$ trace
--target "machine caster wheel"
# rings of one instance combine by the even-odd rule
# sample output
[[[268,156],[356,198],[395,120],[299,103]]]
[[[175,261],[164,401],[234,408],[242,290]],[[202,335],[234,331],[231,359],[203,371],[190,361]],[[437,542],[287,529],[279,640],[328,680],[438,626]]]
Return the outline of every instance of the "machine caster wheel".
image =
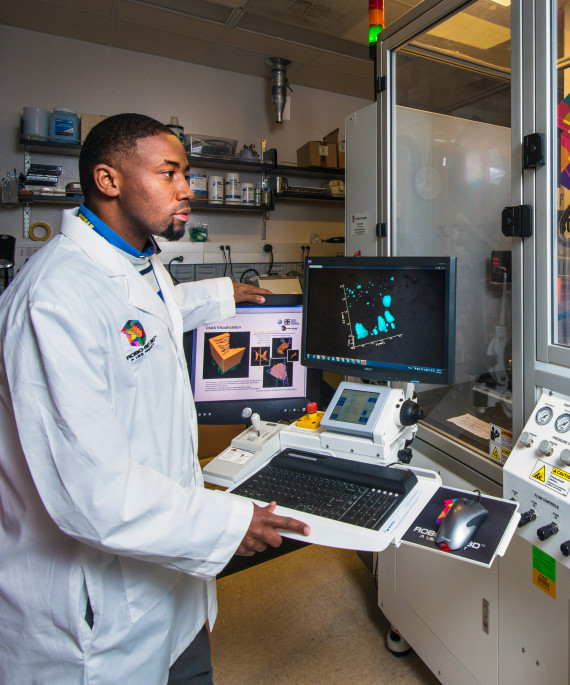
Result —
[[[412,651],[409,643],[394,630],[390,629],[387,634],[387,647],[393,656],[400,657],[406,656]]]

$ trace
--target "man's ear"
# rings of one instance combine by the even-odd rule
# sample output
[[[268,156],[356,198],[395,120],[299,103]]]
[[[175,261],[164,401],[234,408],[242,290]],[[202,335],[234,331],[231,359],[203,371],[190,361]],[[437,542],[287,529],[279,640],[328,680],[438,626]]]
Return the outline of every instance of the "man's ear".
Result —
[[[119,194],[119,175],[117,169],[105,164],[99,164],[94,167],[93,176],[95,185],[99,192],[109,197],[117,197]]]

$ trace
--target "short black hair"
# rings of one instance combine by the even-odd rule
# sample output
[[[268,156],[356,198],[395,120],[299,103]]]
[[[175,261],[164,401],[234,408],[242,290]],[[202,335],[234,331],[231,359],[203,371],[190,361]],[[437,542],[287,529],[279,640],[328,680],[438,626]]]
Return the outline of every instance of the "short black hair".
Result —
[[[102,163],[111,166],[115,166],[120,162],[134,153],[137,140],[161,134],[176,135],[167,126],[156,120],[145,115],[133,113],[124,113],[105,118],[91,129],[83,144],[79,159],[79,172],[80,182],[85,201],[89,201],[94,185],[93,173],[95,166]]]

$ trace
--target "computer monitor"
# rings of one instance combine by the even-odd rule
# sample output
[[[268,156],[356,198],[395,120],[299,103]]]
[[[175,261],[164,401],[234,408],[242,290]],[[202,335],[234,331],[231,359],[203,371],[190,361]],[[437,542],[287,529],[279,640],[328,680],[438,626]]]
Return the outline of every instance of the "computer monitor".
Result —
[[[304,302],[304,320],[301,361],[306,366],[376,381],[398,381],[443,384],[453,383],[455,366],[455,311],[456,259],[452,257],[399,257],[308,258],[305,265]]]
[[[265,421],[295,420],[306,413],[307,401],[321,401],[321,372],[316,369],[308,369],[301,365],[301,343],[303,316],[303,301],[301,295],[266,295],[264,305],[241,303],[236,306],[236,317],[203,326],[185,335],[184,343],[199,422],[203,424],[243,424],[242,411],[248,406]]]

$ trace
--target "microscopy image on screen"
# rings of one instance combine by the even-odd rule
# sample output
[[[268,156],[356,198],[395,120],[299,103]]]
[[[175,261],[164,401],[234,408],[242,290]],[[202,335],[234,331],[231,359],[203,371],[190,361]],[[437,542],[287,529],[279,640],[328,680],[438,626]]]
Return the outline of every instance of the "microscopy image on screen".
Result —
[[[263,388],[286,387],[290,387],[293,382],[293,363],[280,358],[272,358],[269,365],[265,370],[263,378]]]
[[[230,378],[246,378],[249,374],[249,342],[250,336],[248,332],[231,332],[226,331],[219,333],[207,333],[204,339],[204,355],[203,378],[215,378],[219,377]]]

